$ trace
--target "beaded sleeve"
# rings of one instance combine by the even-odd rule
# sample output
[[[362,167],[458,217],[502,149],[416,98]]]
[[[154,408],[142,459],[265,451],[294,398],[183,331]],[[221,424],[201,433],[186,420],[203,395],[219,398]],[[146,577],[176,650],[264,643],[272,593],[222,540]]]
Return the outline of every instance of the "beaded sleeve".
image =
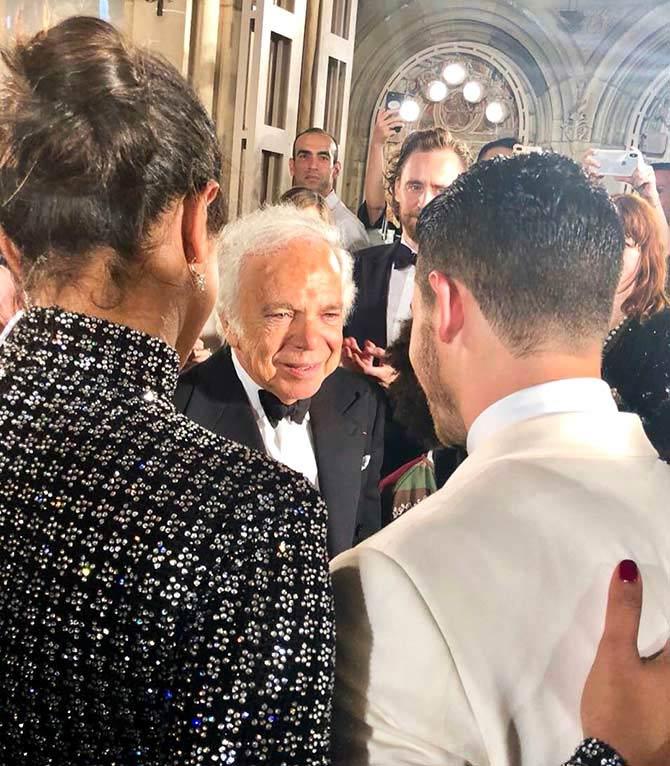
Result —
[[[570,759],[562,766],[627,766],[626,761],[613,749],[605,743],[595,739],[585,739],[580,745]]]

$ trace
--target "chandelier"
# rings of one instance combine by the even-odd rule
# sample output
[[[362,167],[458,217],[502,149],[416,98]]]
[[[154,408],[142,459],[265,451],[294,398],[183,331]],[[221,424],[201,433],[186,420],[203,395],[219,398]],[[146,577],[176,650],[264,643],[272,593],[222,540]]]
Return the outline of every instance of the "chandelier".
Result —
[[[455,97],[459,93],[462,108],[483,110],[483,118],[492,127],[501,126],[508,118],[512,112],[508,90],[490,74],[477,67],[467,56],[453,56],[444,61],[438,68],[422,72],[415,80],[405,82],[405,94],[399,109],[400,116],[407,124],[416,123],[428,106],[437,107],[449,98],[452,105]]]

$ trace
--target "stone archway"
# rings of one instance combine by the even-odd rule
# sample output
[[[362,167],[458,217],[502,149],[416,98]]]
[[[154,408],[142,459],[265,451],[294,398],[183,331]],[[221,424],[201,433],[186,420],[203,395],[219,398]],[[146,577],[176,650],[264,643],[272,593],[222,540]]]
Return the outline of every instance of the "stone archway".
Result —
[[[590,90],[594,116],[591,141],[597,145],[617,147],[637,144],[642,140],[645,123],[660,106],[658,99],[663,97],[663,93],[670,90],[670,18],[659,27],[658,11],[650,11],[622,33],[618,28],[603,42],[604,53],[593,73]]]
[[[370,127],[379,102],[392,79],[403,67],[427,50],[460,45],[476,47],[480,55],[493,56],[517,83],[516,90],[523,93],[522,113],[530,121],[522,131],[524,139],[561,149],[569,140],[563,121],[563,115],[568,114],[578,101],[581,59],[569,35],[553,22],[538,23],[533,14],[511,3],[489,0],[445,4],[439,0],[422,3],[422,12],[419,16],[410,9],[400,10],[382,28],[370,23],[359,32],[354,64],[345,177],[344,198],[352,207],[357,205],[362,188]]]

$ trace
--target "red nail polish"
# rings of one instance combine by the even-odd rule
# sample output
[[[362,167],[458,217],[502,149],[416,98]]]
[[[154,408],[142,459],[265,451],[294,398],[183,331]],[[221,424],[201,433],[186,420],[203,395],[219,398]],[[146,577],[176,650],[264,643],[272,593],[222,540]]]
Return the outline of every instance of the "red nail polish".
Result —
[[[638,578],[638,568],[635,562],[631,560],[625,560],[619,563],[619,577],[622,582],[635,583]]]

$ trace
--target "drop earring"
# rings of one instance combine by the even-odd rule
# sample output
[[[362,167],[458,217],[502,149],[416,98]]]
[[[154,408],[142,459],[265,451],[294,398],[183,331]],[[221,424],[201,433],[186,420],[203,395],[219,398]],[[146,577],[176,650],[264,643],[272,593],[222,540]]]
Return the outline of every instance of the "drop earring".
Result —
[[[199,292],[204,292],[206,285],[206,280],[205,275],[198,272],[193,264],[189,264],[189,269],[194,279],[196,287]]]

